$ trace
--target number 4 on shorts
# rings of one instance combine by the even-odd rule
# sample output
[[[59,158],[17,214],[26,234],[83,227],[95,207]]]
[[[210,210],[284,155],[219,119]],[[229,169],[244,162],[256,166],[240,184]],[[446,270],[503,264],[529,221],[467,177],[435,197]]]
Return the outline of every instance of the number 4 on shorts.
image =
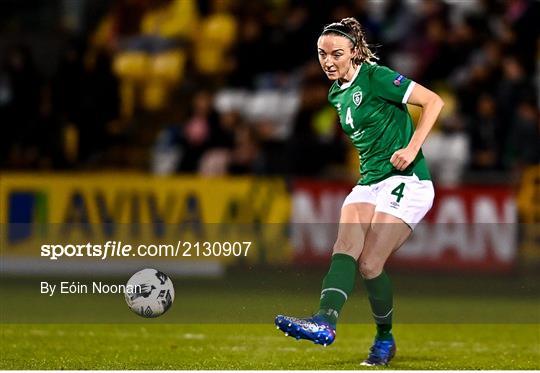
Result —
[[[402,198],[403,198],[404,194],[403,192],[405,187],[405,183],[400,183],[396,188],[392,190],[391,194],[397,196],[396,202],[397,200],[398,204]]]

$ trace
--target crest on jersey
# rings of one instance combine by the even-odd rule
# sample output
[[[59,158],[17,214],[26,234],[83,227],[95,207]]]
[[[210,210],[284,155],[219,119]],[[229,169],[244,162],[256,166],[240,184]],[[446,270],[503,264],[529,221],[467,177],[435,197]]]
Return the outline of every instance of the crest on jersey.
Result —
[[[361,91],[358,91],[354,93],[352,97],[353,99],[354,104],[357,106],[359,106],[362,100],[362,98],[363,96]]]

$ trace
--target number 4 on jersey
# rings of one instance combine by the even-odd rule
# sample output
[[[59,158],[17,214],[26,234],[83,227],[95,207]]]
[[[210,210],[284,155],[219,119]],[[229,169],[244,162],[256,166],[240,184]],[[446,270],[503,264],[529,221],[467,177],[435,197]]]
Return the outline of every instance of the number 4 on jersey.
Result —
[[[404,192],[405,185],[404,183],[400,183],[396,188],[392,190],[391,194],[397,196],[396,202],[399,203],[401,199],[402,199],[404,195],[403,190]]]
[[[346,116],[346,124],[350,125],[351,128],[354,129],[353,121],[350,108],[351,107],[347,107]]]

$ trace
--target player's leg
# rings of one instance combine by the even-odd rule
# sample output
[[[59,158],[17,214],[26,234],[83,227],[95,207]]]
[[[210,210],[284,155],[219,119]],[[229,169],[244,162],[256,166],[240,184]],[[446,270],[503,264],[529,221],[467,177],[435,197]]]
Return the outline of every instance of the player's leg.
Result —
[[[390,255],[400,247],[411,234],[411,228],[400,219],[386,213],[376,212],[373,219],[370,230],[368,232],[363,252],[360,258],[359,265],[360,272],[367,291],[374,318],[377,325],[378,337],[384,339],[388,338],[390,333],[393,307],[393,299],[391,282],[388,276],[384,271],[384,266]]]
[[[434,198],[433,185],[428,181],[421,181],[414,177],[392,177],[381,183],[377,196],[377,203],[376,210],[366,237],[365,245],[359,260],[359,267],[369,299],[377,329],[375,340],[365,365],[385,365],[391,360],[395,353],[395,343],[392,335],[393,293],[391,281],[384,270],[385,264],[391,254],[400,248],[410,235],[412,230],[430,209]]]
[[[338,236],[333,248],[333,253],[329,270],[323,281],[319,309],[312,318],[302,319],[288,316],[278,315],[275,321],[277,327],[292,337],[311,340],[315,343],[326,345],[332,343],[335,337],[335,327],[340,311],[353,289],[358,268],[357,261],[364,245],[364,237],[374,213],[375,205],[375,196],[372,192],[370,187],[364,186],[356,186],[346,199],[341,212]]]
[[[358,270],[358,265],[357,261],[361,254],[364,246],[365,237],[374,213],[375,205],[369,203],[362,202],[356,203],[345,204],[342,208],[338,233],[334,246],[329,270],[323,280],[321,294],[319,309],[317,313],[335,328],[340,311],[353,290]]]
[[[389,256],[401,246],[411,234],[411,228],[400,219],[394,216],[380,212],[376,212],[366,238],[364,249],[359,260],[359,267],[368,296],[377,330],[375,340],[368,357],[362,364],[370,366],[375,365],[386,365],[394,357],[396,346],[392,333],[393,293],[392,285],[389,277],[384,270],[384,266]]]

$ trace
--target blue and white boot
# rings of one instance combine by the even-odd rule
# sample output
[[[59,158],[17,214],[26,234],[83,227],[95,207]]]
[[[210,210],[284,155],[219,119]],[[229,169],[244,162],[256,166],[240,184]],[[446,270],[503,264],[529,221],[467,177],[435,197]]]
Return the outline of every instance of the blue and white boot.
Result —
[[[362,366],[386,366],[392,359],[395,355],[396,351],[396,344],[393,338],[390,340],[379,340],[375,339],[374,343],[370,349],[369,355],[366,360],[361,363]]]
[[[278,315],[275,319],[275,324],[277,328],[284,332],[286,336],[288,336],[298,339],[304,339],[312,341],[316,344],[319,344],[325,346],[329,345],[334,342],[336,333],[335,328],[326,321],[323,317],[316,315],[310,318],[299,318],[281,315]]]

